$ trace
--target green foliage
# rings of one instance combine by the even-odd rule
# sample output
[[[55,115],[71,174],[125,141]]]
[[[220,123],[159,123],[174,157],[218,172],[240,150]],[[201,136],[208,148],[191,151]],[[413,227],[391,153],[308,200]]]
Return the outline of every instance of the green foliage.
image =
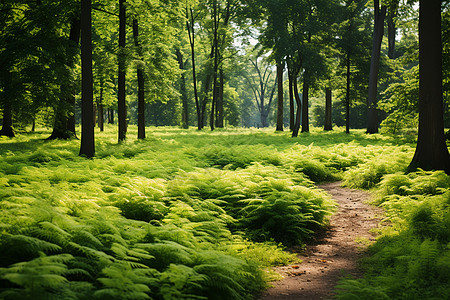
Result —
[[[250,299],[263,288],[270,277],[263,269],[293,261],[294,256],[282,250],[285,245],[303,243],[320,227],[325,225],[335,205],[326,194],[314,187],[314,181],[331,180],[364,171],[373,157],[406,157],[412,154],[412,148],[393,146],[397,141],[389,137],[367,136],[362,132],[346,135],[339,132],[324,133],[315,129],[300,139],[291,139],[288,132],[275,134],[267,130],[238,129],[208,133],[174,128],[154,128],[145,141],[129,140],[117,145],[114,129],[106,125],[106,131],[97,136],[98,157],[88,161],[78,157],[78,141],[42,141],[47,132],[18,136],[16,140],[0,139],[0,278],[0,297],[12,299],[37,293],[48,299],[101,299],[105,298],[130,299]],[[414,197],[407,188],[428,192],[436,197],[424,204],[424,213],[413,214],[413,209],[404,208],[410,217],[396,223],[395,229],[400,227],[427,229],[418,233],[421,241],[432,240],[446,241],[447,218],[444,205],[438,200],[445,196],[448,183],[444,174],[430,173],[428,179],[418,173],[396,181],[406,192],[399,197]],[[43,270],[39,286],[31,287],[27,281],[13,278],[24,276],[23,268]],[[444,276],[448,263],[438,246],[437,263],[431,266],[431,272]],[[394,199],[382,203],[402,209]],[[135,133],[136,127],[130,126],[130,135]],[[379,186],[387,184],[389,176]]]
[[[400,133],[407,134],[409,129],[415,131],[418,125],[417,100],[419,96],[419,69],[418,65],[403,72],[403,80],[392,84],[386,89],[385,93],[386,99],[380,103],[380,108],[390,113],[386,119],[381,123],[382,131],[387,133],[398,134]]]
[[[280,165],[281,160],[276,153],[275,149],[269,147],[265,147],[261,145],[237,145],[230,147],[226,145],[212,145],[202,150],[202,153],[190,153],[206,162],[209,166],[232,169],[243,168],[247,167],[253,162],[259,162],[276,165]],[[265,151],[260,151],[262,147]]]
[[[406,174],[397,173],[385,176],[379,185],[377,202],[386,210],[386,220],[391,224],[382,229],[382,235],[371,248],[372,256],[364,260],[363,264],[366,271],[365,279],[355,280],[343,280],[339,286],[339,299],[363,299],[363,295],[373,295],[373,299],[444,299],[448,297],[450,290],[448,284],[450,275],[450,177],[441,171],[431,172],[419,171],[414,173]]]
[[[375,187],[382,179],[384,175],[403,171],[404,172],[407,168],[411,159],[412,149],[404,146],[400,147],[396,146],[386,147],[373,147],[368,146],[362,153],[361,158],[363,162],[352,168],[347,172],[345,174],[343,180],[345,186],[353,188],[358,188],[369,189]]]

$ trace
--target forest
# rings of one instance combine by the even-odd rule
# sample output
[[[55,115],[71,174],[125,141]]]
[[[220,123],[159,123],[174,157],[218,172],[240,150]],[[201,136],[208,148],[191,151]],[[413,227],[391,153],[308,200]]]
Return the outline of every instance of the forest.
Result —
[[[335,182],[344,189],[369,192],[368,204],[382,211],[378,226],[370,230],[374,240],[356,237],[355,246],[367,255],[357,262],[361,277],[342,273],[329,292],[336,299],[446,299],[450,298],[450,15],[450,0],[5,0],[0,3],[0,299],[259,299],[281,276],[277,270],[284,266],[302,266],[299,257],[322,232],[333,231],[333,216],[340,214],[342,206],[321,184]]]

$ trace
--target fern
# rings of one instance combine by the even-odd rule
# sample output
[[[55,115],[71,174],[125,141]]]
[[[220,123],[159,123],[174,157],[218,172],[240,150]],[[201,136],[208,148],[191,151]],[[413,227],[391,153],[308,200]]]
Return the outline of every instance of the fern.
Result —
[[[169,300],[174,299],[192,299],[205,300],[209,298],[199,295],[203,288],[206,276],[198,273],[192,268],[184,265],[176,264],[171,264],[164,272],[162,272],[159,277],[159,290],[158,295],[160,298]]]
[[[68,272],[66,263],[74,258],[70,255],[66,254],[58,254],[60,255],[48,256],[43,255],[30,261],[17,263],[12,265],[7,268],[0,268],[0,278],[10,281],[21,288],[0,293],[1,296],[11,300],[14,295],[31,299],[35,295],[42,298],[55,297],[58,295],[58,289],[64,287],[69,281],[64,277]]]
[[[337,299],[346,300],[362,300],[366,299],[381,300],[387,300],[391,299],[386,292],[386,290],[381,287],[374,287],[368,282],[349,279],[342,281],[337,285]]]
[[[37,238],[24,235],[13,235],[2,233],[0,237],[0,257],[3,259],[0,259],[0,265],[5,266],[9,263],[9,264],[21,261],[31,260],[40,256],[40,253],[54,253],[60,251],[61,247],[53,243],[48,242]]]
[[[100,299],[150,299],[149,293],[151,292],[149,285],[150,286],[156,282],[155,276],[156,274],[155,270],[149,269],[132,269],[129,265],[122,263],[115,263],[105,268],[102,272],[105,277],[97,279],[102,283],[102,287],[94,293],[95,298]]]

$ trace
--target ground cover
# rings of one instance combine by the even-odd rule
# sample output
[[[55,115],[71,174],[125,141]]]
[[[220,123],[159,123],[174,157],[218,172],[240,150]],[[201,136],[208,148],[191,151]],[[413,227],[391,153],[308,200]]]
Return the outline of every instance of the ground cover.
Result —
[[[78,157],[79,141],[44,141],[48,131],[19,135],[16,139],[1,138],[0,143],[0,257],[0,297],[7,299],[28,298],[105,299],[250,299],[264,288],[271,275],[265,271],[268,267],[291,262],[294,257],[282,249],[287,246],[304,244],[319,229],[326,225],[335,205],[328,194],[316,188],[314,183],[342,179],[348,184],[359,181],[347,179],[363,173],[374,185],[381,181],[384,174],[404,171],[413,152],[413,146],[401,146],[404,142],[386,136],[376,135],[368,136],[358,130],[348,136],[339,130],[324,132],[317,129],[296,139],[289,138],[289,133],[274,133],[269,130],[237,129],[202,132],[172,128],[150,128],[147,140],[139,141],[132,138],[121,144],[116,143],[117,134],[112,126],[98,135],[96,141],[97,157],[91,160]],[[128,137],[135,136],[136,129],[131,127]]]

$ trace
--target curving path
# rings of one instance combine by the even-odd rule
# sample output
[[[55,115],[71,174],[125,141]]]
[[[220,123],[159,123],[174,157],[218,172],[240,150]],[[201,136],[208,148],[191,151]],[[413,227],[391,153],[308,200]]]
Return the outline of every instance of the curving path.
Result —
[[[339,205],[338,211],[332,216],[328,230],[318,235],[314,241],[308,245],[306,250],[298,251],[298,256],[302,263],[275,268],[277,272],[284,276],[282,280],[274,282],[273,287],[269,289],[262,295],[261,300],[282,299],[329,299],[333,297],[333,291],[340,278],[346,275],[361,276],[361,272],[358,268],[357,262],[363,256],[368,244],[375,240],[375,234],[369,231],[378,226],[379,218],[383,212],[377,208],[363,203],[371,197],[368,192],[340,187],[340,182],[334,182],[318,186],[330,193]]]

